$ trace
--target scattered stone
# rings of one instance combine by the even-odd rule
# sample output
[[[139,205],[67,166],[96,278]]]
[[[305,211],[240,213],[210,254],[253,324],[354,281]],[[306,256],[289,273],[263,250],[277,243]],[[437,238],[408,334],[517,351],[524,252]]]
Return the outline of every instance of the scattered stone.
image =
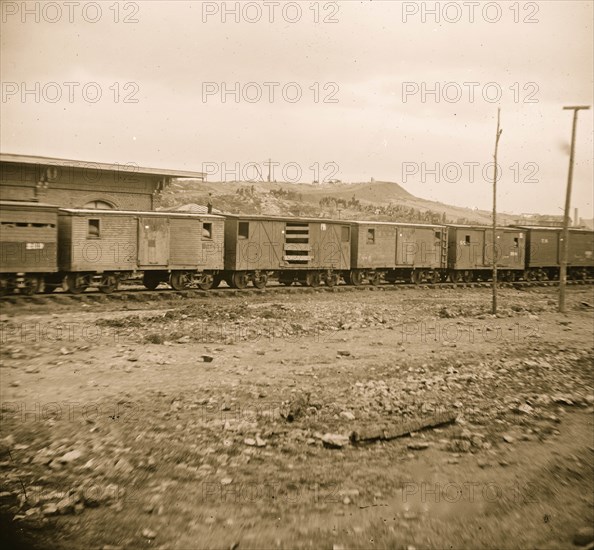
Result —
[[[213,361],[214,359],[214,357],[210,355],[202,355],[202,358],[203,362],[208,362],[208,363]]]
[[[74,512],[74,502],[72,497],[66,497],[58,502],[56,506],[57,513],[61,515],[66,515]]]
[[[575,534],[573,540],[574,545],[579,546],[583,546],[590,545],[594,540],[594,527],[583,527],[578,530]]]
[[[256,440],[252,438],[246,438],[244,441],[245,444],[249,446],[255,446],[256,444]]]
[[[510,444],[514,442],[514,438],[511,436],[507,434],[503,436],[503,440],[507,443],[511,443]]]
[[[516,408],[519,413],[528,414],[532,414],[532,413],[534,409],[529,405],[525,403]]]
[[[258,436],[256,436],[256,438],[255,443],[257,447],[265,447],[267,442]]]
[[[38,367],[32,366],[28,366],[30,367],[26,367],[25,372],[26,373],[30,374],[39,373],[40,371]]]
[[[427,442],[418,441],[416,442],[412,442],[407,445],[407,448],[411,450],[424,450],[426,449],[431,445]]]
[[[321,437],[324,447],[337,449],[338,448],[342,448],[349,443],[349,437],[341,434],[336,434],[326,433]]]
[[[70,463],[74,461],[79,459],[82,455],[82,453],[78,450],[73,450],[69,452],[68,452],[58,459],[61,463],[65,464]]]
[[[148,539],[152,539],[156,538],[157,535],[156,532],[150,529],[143,529],[142,534],[143,537]]]
[[[340,414],[340,416],[350,421],[355,420],[355,416],[352,412],[348,411],[342,411]]]
[[[351,352],[347,350],[338,350],[337,352],[338,356],[347,357],[351,355]]]

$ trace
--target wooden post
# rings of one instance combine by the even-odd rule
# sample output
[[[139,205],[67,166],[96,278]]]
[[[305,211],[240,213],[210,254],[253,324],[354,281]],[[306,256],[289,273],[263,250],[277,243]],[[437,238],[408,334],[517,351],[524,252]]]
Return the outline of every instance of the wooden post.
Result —
[[[578,110],[588,110],[590,106],[565,106],[564,110],[574,110],[572,129],[572,135],[570,153],[568,177],[567,184],[561,247],[560,277],[559,288],[559,312],[565,313],[566,309],[565,302],[565,296],[567,275],[568,255],[569,223],[573,170],[575,150],[575,143],[577,120]]]
[[[497,211],[496,206],[496,188],[498,173],[497,166],[498,148],[500,137],[502,133],[502,129],[500,129],[500,108],[498,108],[497,117],[497,123],[496,138],[494,156],[493,196],[492,227],[492,233],[493,262],[492,269],[492,313],[497,314],[497,237],[496,232],[497,220],[496,215]]]

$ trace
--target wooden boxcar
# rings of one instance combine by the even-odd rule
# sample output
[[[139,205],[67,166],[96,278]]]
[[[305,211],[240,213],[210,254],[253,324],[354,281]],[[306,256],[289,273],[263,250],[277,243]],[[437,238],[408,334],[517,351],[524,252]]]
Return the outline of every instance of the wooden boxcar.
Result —
[[[225,223],[225,273],[228,284],[235,288],[244,288],[250,281],[258,288],[263,288],[270,277],[275,276],[283,284],[289,285],[295,282],[312,286],[318,286],[322,280],[329,286],[337,284],[350,268],[350,245],[351,229],[349,223],[341,221],[306,218],[288,218],[260,216],[240,216],[227,216]]]
[[[366,221],[362,222],[352,222],[351,261],[350,283],[358,286],[365,279],[375,285],[380,283],[382,279],[393,282],[402,278],[416,283],[425,282],[438,282],[447,271],[447,227],[439,225],[387,222]]]
[[[117,288],[119,282],[137,272],[143,272],[143,284],[150,289],[154,289],[162,282],[169,280],[172,287],[179,290],[192,286],[208,289],[212,286],[217,275],[224,267],[223,256],[224,220],[221,216],[165,212],[147,212],[104,210],[61,209],[59,213],[59,270],[65,277],[65,287],[73,293],[83,292],[89,285],[96,283],[103,292],[111,292]]]
[[[527,233],[526,253],[526,270],[524,276],[526,280],[535,280],[558,279],[560,271],[562,229],[554,227],[534,227],[521,227]],[[568,267],[568,277],[573,278],[585,278],[594,275],[594,231],[583,229],[570,229],[569,234]]]
[[[492,272],[493,253],[492,236],[492,228],[485,226],[448,225],[448,268],[450,280],[457,281],[488,280]],[[498,227],[496,231],[497,240],[496,253],[499,279],[503,280],[512,281],[521,276],[524,269],[526,233],[524,229],[511,227]]]
[[[45,277],[57,271],[57,239],[58,207],[53,205],[22,201],[0,201],[0,294],[6,294],[18,288],[21,293],[32,294],[43,289]]]

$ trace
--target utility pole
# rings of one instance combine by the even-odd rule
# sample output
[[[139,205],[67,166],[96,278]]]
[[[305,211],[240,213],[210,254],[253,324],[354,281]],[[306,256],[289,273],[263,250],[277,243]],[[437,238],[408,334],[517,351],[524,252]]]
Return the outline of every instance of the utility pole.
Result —
[[[272,163],[271,158],[269,158],[267,163],[264,164],[268,164],[268,178],[267,180],[269,184],[271,181],[271,167]]]
[[[572,138],[571,143],[569,165],[563,226],[561,248],[560,282],[559,285],[559,312],[565,313],[566,309],[565,304],[565,297],[567,274],[569,243],[569,223],[573,170],[575,150],[575,142],[578,111],[590,109],[590,106],[564,106],[563,110],[573,110]]]
[[[497,261],[498,257],[497,250],[497,237],[496,232],[497,220],[496,216],[497,212],[496,205],[496,188],[498,173],[497,166],[498,148],[500,137],[503,131],[500,127],[500,108],[498,108],[497,117],[497,125],[494,158],[493,194],[492,228],[492,247],[493,251],[492,280],[492,312],[495,316],[497,312]]]

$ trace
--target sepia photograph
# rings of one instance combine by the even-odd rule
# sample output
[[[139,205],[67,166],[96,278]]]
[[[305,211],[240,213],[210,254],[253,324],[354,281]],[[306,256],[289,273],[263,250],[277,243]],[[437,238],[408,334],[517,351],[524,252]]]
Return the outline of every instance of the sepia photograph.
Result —
[[[0,545],[7,550],[524,550],[594,550],[594,2],[590,0],[407,1],[403,0],[0,0]]]

